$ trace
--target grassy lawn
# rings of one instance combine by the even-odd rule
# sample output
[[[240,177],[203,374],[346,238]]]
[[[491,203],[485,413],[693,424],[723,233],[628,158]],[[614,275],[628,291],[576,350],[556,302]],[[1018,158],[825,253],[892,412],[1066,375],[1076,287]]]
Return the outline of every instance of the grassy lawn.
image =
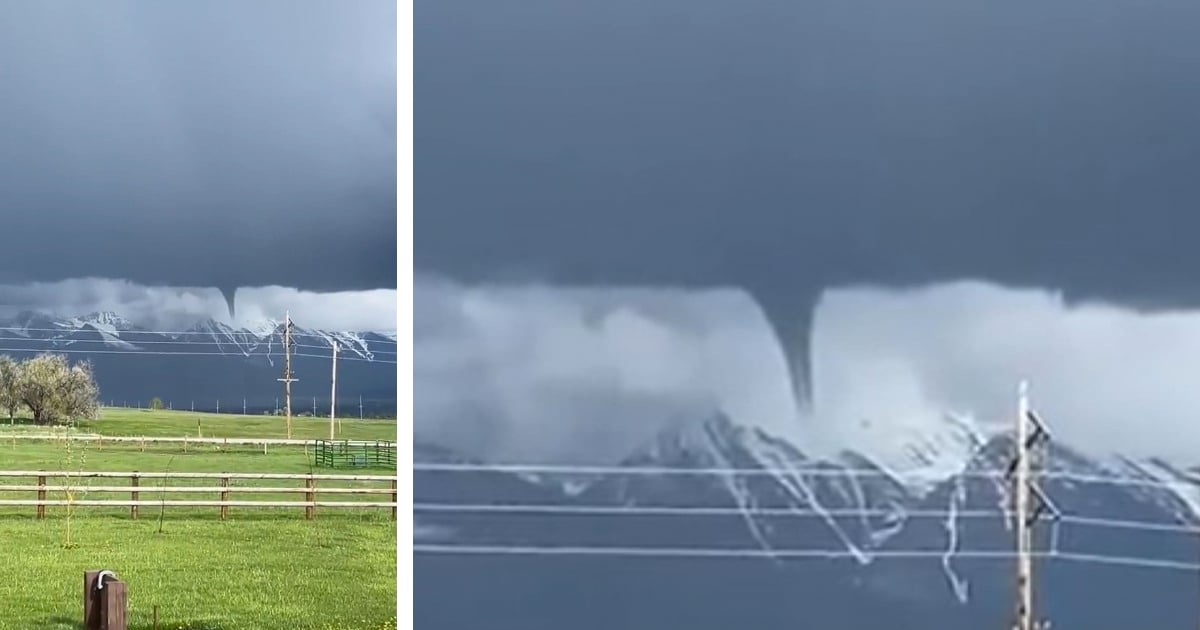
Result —
[[[393,523],[340,518],[255,520],[251,522],[203,520],[165,522],[160,534],[157,521],[82,517],[73,522],[73,548],[64,547],[65,518],[50,518],[40,523],[29,518],[0,518],[0,538],[7,548],[0,558],[0,568],[8,578],[0,582],[0,629],[76,629],[81,619],[82,575],[86,569],[112,568],[129,585],[130,629],[151,629],[152,607],[159,606],[160,629],[253,630],[267,628],[394,629],[396,590],[396,531]]]
[[[49,507],[46,520],[36,521],[33,507],[0,507],[0,538],[5,544],[0,567],[9,578],[0,582],[0,628],[78,628],[83,570],[109,567],[129,583],[131,628],[150,629],[152,606],[159,606],[160,627],[217,630],[264,628],[393,628],[396,591],[396,527],[388,509],[318,509],[317,519],[305,521],[302,508],[230,508],[229,520],[220,521],[217,508],[141,508],[138,520],[130,520],[128,508],[76,507],[70,520],[72,545],[66,545],[66,508]],[[0,425],[0,470],[252,472],[394,474],[388,469],[314,470],[303,447],[240,447],[147,445],[144,453],[138,444],[48,441],[3,441],[6,431],[30,431],[30,427]],[[282,418],[107,409],[101,419],[78,428],[79,433],[160,436],[195,435],[197,417],[204,437],[275,437],[283,434]],[[341,428],[346,439],[395,439],[395,421],[346,419]],[[88,493],[88,485],[124,486],[128,479],[77,480],[76,500],[129,496],[122,493]],[[159,480],[143,480],[141,500],[198,498],[217,499],[216,494],[155,493]],[[328,421],[295,418],[294,437],[327,437]],[[234,495],[235,500],[302,500],[302,493]],[[382,495],[319,495],[324,500],[391,500]],[[234,481],[233,485],[300,487],[297,481]],[[34,498],[33,492],[0,492],[0,499]],[[172,485],[216,485],[217,479],[166,482]],[[0,479],[0,484],[32,484],[32,479]]]

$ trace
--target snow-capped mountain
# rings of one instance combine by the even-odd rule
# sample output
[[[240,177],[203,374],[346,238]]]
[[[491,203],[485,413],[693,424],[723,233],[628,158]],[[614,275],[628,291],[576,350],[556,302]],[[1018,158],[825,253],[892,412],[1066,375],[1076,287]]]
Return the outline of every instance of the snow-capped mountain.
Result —
[[[26,310],[7,320],[0,318],[0,353],[20,358],[43,352],[61,352],[71,359],[92,361],[105,403],[136,406],[156,397],[175,408],[215,409],[219,401],[224,401],[223,408],[259,412],[276,408],[283,357],[283,328],[281,322],[263,322],[237,327],[210,318],[176,330],[165,331],[139,324],[110,311],[66,317]],[[309,407],[302,402],[314,396],[320,401],[321,413],[328,413],[332,347],[338,344],[339,404],[358,410],[358,397],[364,397],[364,413],[394,409],[396,344],[384,334],[371,331],[326,331],[308,327],[293,321],[294,373],[301,380],[292,387],[298,413]]]
[[[1012,549],[1009,486],[1004,474],[1013,446],[1009,436],[962,432],[961,419],[948,417],[945,435],[911,444],[913,457],[899,473],[863,454],[846,451],[831,459],[812,458],[784,440],[720,416],[670,427],[611,469],[593,469],[591,475],[531,474],[484,468],[465,472],[417,470],[413,483],[419,501],[438,503],[443,509],[415,511],[424,532],[437,532],[439,545],[623,550],[616,554],[485,554],[419,553],[416,557],[416,615],[421,627],[442,628],[486,625],[527,628],[727,628],[731,627],[944,628],[1002,627],[1010,622],[1013,568],[1009,559],[980,557]],[[1050,557],[1038,560],[1040,609],[1059,628],[1121,628],[1136,624],[1140,610],[1157,609],[1156,629],[1194,626],[1194,574],[1165,566],[1196,562],[1197,486],[1187,473],[1162,462],[1088,457],[1060,443],[1051,446],[1041,485],[1061,515],[1038,526],[1037,546]],[[526,512],[502,509],[456,512],[445,505],[557,506]],[[743,555],[670,555],[669,549],[744,553]],[[1132,557],[1167,563],[1151,569],[1122,564]],[[434,461],[427,446],[413,453],[416,461]],[[669,551],[637,555],[637,549]],[[586,601],[605,601],[600,611]],[[896,557],[916,550],[921,557]]]

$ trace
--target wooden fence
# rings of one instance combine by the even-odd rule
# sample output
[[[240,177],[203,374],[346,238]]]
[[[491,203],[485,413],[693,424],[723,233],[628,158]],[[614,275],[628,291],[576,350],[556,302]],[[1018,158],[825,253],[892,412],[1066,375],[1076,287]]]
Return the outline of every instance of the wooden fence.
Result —
[[[311,446],[318,440],[312,439],[262,438],[180,437],[115,436],[95,434],[19,434],[16,433],[0,437],[0,442],[21,440],[42,441],[60,441],[67,440],[90,443],[100,448],[106,443],[132,443],[141,445],[144,450],[145,444],[163,444],[168,443],[183,444],[185,451],[188,445],[220,445],[229,446],[234,445],[269,446]],[[373,445],[383,442],[374,440],[340,440],[337,442],[352,445]],[[390,443],[394,449],[396,444]]]
[[[392,519],[396,518],[397,496],[397,477],[384,475],[352,475],[261,473],[140,472],[11,471],[0,471],[0,479],[31,479],[33,484],[0,483],[0,494],[36,492],[36,499],[20,499],[0,498],[0,507],[35,506],[38,520],[44,518],[46,507],[129,507],[130,518],[137,519],[139,507],[167,508],[174,507],[215,507],[222,520],[228,518],[229,508],[303,508],[307,519],[315,518],[317,508],[390,508]],[[302,494],[304,500],[294,501],[231,499],[234,494],[246,495],[267,494],[281,495]],[[141,480],[202,480],[211,480],[220,485],[143,485]],[[386,495],[389,500],[331,500],[318,499],[318,495]],[[128,494],[130,498],[76,499],[75,494]],[[217,494],[217,500],[191,498],[167,499],[166,494],[177,495],[182,493],[194,495]],[[128,485],[91,485],[91,480],[128,480]],[[281,482],[266,486],[233,484],[242,481],[264,481]],[[286,481],[303,481],[303,486],[284,486]],[[48,499],[48,493],[59,493],[67,498]],[[143,499],[142,494],[161,495],[159,499]],[[48,480],[61,480],[56,484],[49,484]]]

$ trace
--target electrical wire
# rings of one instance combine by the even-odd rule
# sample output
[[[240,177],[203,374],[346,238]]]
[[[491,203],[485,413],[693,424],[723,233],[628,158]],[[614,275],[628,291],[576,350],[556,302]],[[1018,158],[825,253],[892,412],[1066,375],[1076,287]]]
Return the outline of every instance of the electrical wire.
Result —
[[[108,350],[104,349],[88,350],[53,348],[53,349],[15,348],[0,347],[0,352],[62,354],[98,354],[148,356],[207,356],[237,358],[248,358],[255,355],[245,353],[223,352],[162,351],[146,350]],[[397,361],[359,357],[352,357],[339,355],[338,360],[354,361],[381,364],[396,364]],[[331,359],[333,355],[322,355],[302,353],[293,353],[292,357],[301,357],[325,359]]]
[[[412,470],[430,472],[498,472],[526,474],[599,476],[605,475],[628,476],[658,475],[705,476],[776,476],[784,474],[796,474],[815,477],[851,477],[905,479],[928,479],[935,480],[961,478],[970,479],[1004,479],[1008,472],[1003,470],[969,470],[947,475],[930,472],[905,472],[895,473],[878,469],[838,469],[825,467],[771,468],[698,467],[692,468],[657,466],[565,465],[497,464],[414,462]],[[1121,476],[1090,475],[1063,471],[1040,473],[1034,477],[1040,480],[1062,480],[1109,485],[1172,488],[1189,484],[1200,484],[1200,480],[1184,479],[1169,481]]]
[[[413,462],[413,469],[418,471],[437,472],[494,472],[557,475],[663,475],[704,476],[708,475],[757,476],[777,476],[781,474],[799,474],[817,477],[925,477],[940,479],[946,476],[929,473],[921,474],[895,474],[875,469],[841,469],[809,467],[805,468],[739,468],[705,467],[688,468],[660,466],[545,465]],[[948,477],[962,476],[970,478],[1003,478],[1005,471],[966,471]]]
[[[747,516],[752,515],[802,517],[859,517],[942,518],[953,516],[963,518],[1009,518],[1012,513],[998,510],[912,510],[880,508],[827,508],[819,509],[800,507],[782,508],[754,506],[745,508],[713,506],[624,506],[540,504],[413,503],[413,512],[440,513],[479,513],[569,515],[624,516]],[[1131,529],[1192,534],[1200,532],[1200,526],[1178,523],[1126,520],[1063,514],[1055,518],[1057,522],[1084,526]]]
[[[508,555],[574,555],[607,556],[691,557],[700,558],[821,558],[828,559],[873,557],[882,558],[943,558],[947,553],[943,550],[882,550],[855,553],[847,550],[740,548],[689,547],[581,546],[491,545],[414,543],[413,550],[417,553]],[[955,557],[970,558],[1010,558],[1016,555],[1013,551],[980,551],[955,551]]]
[[[867,558],[894,559],[947,558],[947,552],[938,550],[882,550],[855,553],[848,550],[734,548],[674,547],[567,546],[444,544],[414,543],[413,552],[420,554],[475,555],[580,556],[653,557],[660,558],[765,558],[858,559]],[[1162,569],[1193,571],[1200,570],[1200,563],[1090,553],[1034,551],[1030,554],[1032,558]],[[1018,557],[1014,551],[959,550],[951,553],[951,557],[958,559],[977,559],[1010,560]]]
[[[273,331],[261,336],[249,330],[232,328],[227,331],[204,331],[190,330],[182,331],[129,329],[131,330],[118,330],[116,334],[139,335],[153,334],[158,335],[181,336],[208,336],[220,334],[250,336],[260,339],[275,337],[282,337],[282,331]],[[291,336],[297,337],[325,339],[352,332],[357,335],[366,334],[374,334],[384,338],[370,341],[369,343],[390,344],[394,345],[399,343],[395,340],[386,338],[386,334],[394,334],[396,331],[340,331],[325,333],[308,332],[292,330]],[[80,330],[76,328],[32,328],[9,326],[0,326],[0,331],[13,332],[33,332],[70,333]],[[108,332],[98,327],[92,327],[99,332]]]
[[[801,517],[837,516],[856,517],[897,516],[916,518],[945,518],[952,515],[965,518],[999,518],[1007,516],[1004,512],[997,510],[962,510],[955,512],[947,510],[899,510],[880,508],[832,508],[828,509],[753,507],[748,508],[705,506],[607,506],[585,505],[521,504],[465,504],[443,503],[413,503],[413,512],[464,513],[559,514],[568,515],[699,516],[739,515],[790,516]]]
[[[1073,523],[1086,526],[1168,532],[1193,534],[1200,533],[1200,527],[1183,523],[1170,523],[1147,521],[1141,521],[1067,515],[1063,515],[1057,518],[1064,523]]]

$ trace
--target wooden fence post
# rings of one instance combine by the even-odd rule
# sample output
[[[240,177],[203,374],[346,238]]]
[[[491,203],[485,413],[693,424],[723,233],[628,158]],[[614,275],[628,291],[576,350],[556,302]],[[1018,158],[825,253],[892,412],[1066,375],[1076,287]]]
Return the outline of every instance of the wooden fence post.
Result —
[[[314,516],[316,506],[312,505],[315,501],[315,496],[314,489],[315,481],[310,473],[310,475],[306,480],[306,485],[307,489],[306,494],[306,502],[310,503],[305,507],[305,513],[306,519],[311,520]]]
[[[134,472],[130,479],[130,484],[133,489],[131,492],[131,499],[135,502],[139,500],[139,492],[137,489],[139,486],[139,476],[137,471]],[[130,506],[130,515],[131,519],[136,520],[138,517],[138,505],[135,503]]]
[[[188,437],[184,435],[183,442],[183,452],[185,453],[187,452],[188,442]]]
[[[36,506],[37,519],[44,519],[45,513],[45,508],[46,492],[45,488],[46,484],[46,475],[38,475],[37,480],[38,489],[37,494],[38,505]]]
[[[103,600],[103,612],[101,630],[127,630],[127,594],[126,585],[123,581],[113,580],[105,583],[101,592]]]
[[[397,502],[397,480],[392,478],[391,483],[391,488],[392,492],[391,497],[393,505],[391,509],[391,515],[393,520],[397,519],[396,518],[397,512],[397,506],[395,505]]]
[[[228,506],[225,504],[228,500],[229,494],[228,490],[222,490],[220,494],[220,499],[222,503],[220,510],[220,516],[221,520],[226,520],[228,513]],[[221,482],[221,488],[229,488],[229,477],[222,477]]]
[[[83,630],[98,630],[100,609],[99,603],[95,597],[96,593],[95,587],[95,583],[100,571],[94,570],[84,572],[83,597]]]

